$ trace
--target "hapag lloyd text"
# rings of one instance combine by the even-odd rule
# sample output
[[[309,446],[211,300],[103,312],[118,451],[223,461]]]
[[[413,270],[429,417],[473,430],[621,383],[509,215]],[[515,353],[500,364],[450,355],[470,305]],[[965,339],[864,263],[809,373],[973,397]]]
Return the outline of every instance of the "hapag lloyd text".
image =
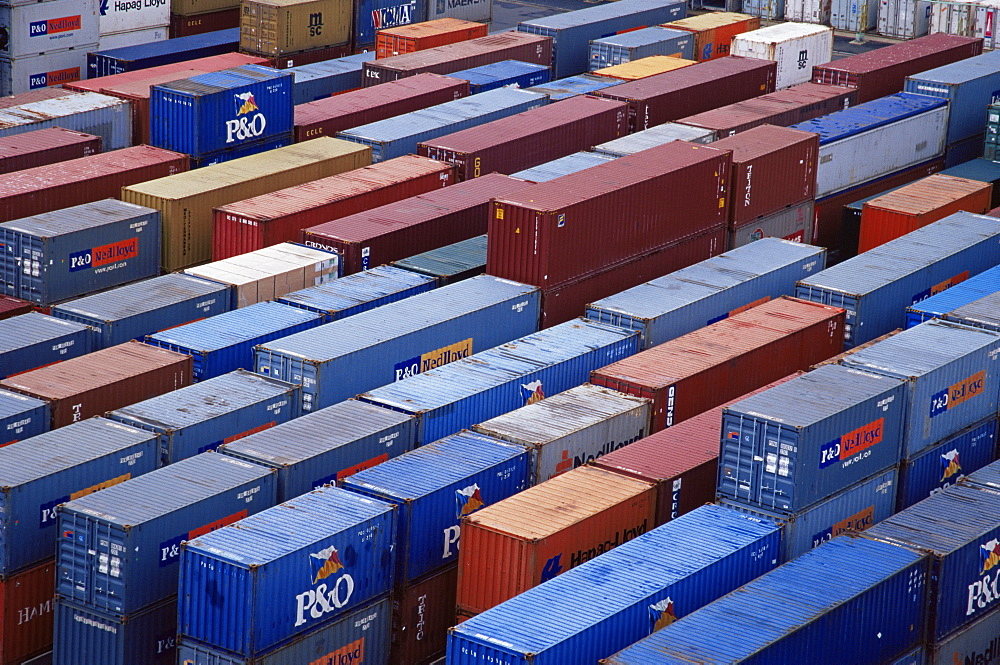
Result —
[[[231,143],[237,140],[245,140],[251,138],[262,136],[266,126],[266,119],[262,113],[257,113],[252,118],[242,117],[226,121],[226,128],[227,134],[226,143]]]
[[[326,584],[320,584],[315,588],[296,595],[296,618],[295,627],[301,626],[310,619],[319,619],[325,615],[340,609],[347,605],[352,597],[355,586],[353,578],[350,574],[343,574],[331,587]]]

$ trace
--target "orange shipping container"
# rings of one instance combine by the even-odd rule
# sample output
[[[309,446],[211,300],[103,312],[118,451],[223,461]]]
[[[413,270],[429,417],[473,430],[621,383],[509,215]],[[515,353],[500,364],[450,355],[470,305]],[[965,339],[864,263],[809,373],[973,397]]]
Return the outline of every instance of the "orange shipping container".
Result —
[[[443,18],[430,21],[385,29],[378,31],[376,39],[376,59],[394,56],[487,36],[488,32],[488,24],[478,23],[451,18]]]
[[[695,53],[697,61],[701,62],[730,55],[730,45],[734,36],[760,28],[760,18],[746,14],[727,12],[715,12],[687,18],[664,24],[663,27],[691,32],[695,37]]]
[[[579,467],[463,518],[458,580],[457,603],[459,613],[468,617],[482,612],[653,528],[656,504],[656,490],[652,484],[594,467]]]
[[[641,79],[696,64],[696,61],[667,56],[658,55],[638,59],[621,64],[592,71],[588,74],[628,81]]]
[[[992,191],[992,184],[940,174],[934,174],[864,203],[862,211],[858,252],[863,252],[895,239],[959,211],[983,214],[990,210]]]

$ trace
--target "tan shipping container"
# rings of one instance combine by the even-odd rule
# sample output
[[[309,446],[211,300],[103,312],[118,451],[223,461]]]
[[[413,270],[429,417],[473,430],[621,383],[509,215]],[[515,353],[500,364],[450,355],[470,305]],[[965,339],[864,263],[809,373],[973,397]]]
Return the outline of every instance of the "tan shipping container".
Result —
[[[353,9],[352,0],[242,0],[240,15],[240,50],[257,55],[276,56],[290,54],[349,43],[351,36]]]
[[[621,64],[599,69],[589,72],[589,74],[599,76],[630,81],[641,79],[697,64],[696,61],[683,59],[671,56],[656,55],[658,56],[650,56]]]
[[[371,147],[328,137],[321,137],[313,140],[123,188],[121,200],[160,210],[163,234],[161,268],[167,271],[174,271],[209,261],[211,257],[213,208],[370,165],[371,161]]]
[[[206,13],[236,8],[240,7],[240,0],[171,0],[171,14],[182,16],[189,16]]]

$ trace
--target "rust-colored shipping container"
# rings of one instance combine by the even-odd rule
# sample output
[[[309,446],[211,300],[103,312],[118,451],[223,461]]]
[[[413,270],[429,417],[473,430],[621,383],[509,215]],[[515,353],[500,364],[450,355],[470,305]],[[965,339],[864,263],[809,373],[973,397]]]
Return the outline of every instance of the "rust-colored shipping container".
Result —
[[[622,136],[628,132],[628,107],[621,102],[581,95],[437,138],[418,144],[418,154],[454,164],[459,182],[495,172],[510,174],[574,153]]]
[[[763,125],[714,142],[711,147],[732,151],[732,173],[730,194],[729,219],[730,228],[734,229],[761,217],[774,213],[794,204],[813,199],[816,191],[819,142],[819,134],[782,127]]]
[[[468,21],[452,18],[443,18],[424,22],[388,28],[378,31],[376,38],[376,59],[384,58],[428,49],[487,36],[489,24]]]
[[[863,252],[895,239],[959,211],[983,214],[989,211],[992,197],[992,184],[941,174],[934,174],[864,203],[862,210],[858,252]]]
[[[720,137],[730,136],[764,124],[788,126],[847,108],[857,103],[857,91],[852,88],[848,88],[810,83],[803,83],[785,89],[679,119],[679,123],[712,130]]]
[[[638,80],[697,64],[695,60],[689,60],[671,56],[661,55],[654,55],[623,63],[590,71],[588,75],[597,76],[627,81]]]
[[[731,152],[704,145],[675,141],[539,184],[527,191],[505,196],[497,194],[489,217],[487,273],[547,289],[567,284],[617,264],[726,223],[731,159]],[[669,197],[669,206],[664,198],[666,192],[684,193]]]
[[[277,69],[286,69],[298,66],[318,63],[351,55],[351,45],[349,43],[341,45],[328,47],[293,53],[275,56],[267,60],[266,65]]]
[[[33,308],[33,304],[29,302],[5,295],[0,295],[0,320],[9,318],[30,312]]]
[[[192,357],[132,340],[126,343],[34,370],[0,381],[0,387],[50,401],[53,429],[95,416],[190,385],[192,377]]]
[[[639,80],[610,87],[589,94],[624,101],[630,104],[630,126],[632,131],[638,131],[698,113],[773,92],[775,88],[777,65],[772,61],[729,56]]]
[[[699,62],[706,61],[730,55],[730,46],[734,36],[760,28],[760,17],[731,12],[710,12],[698,16],[694,16],[664,24],[661,27],[680,30],[693,33],[695,40],[695,55]]]
[[[839,353],[843,347],[845,310],[783,296],[708,326],[592,372],[590,383],[653,400],[652,432],[660,431],[796,371],[805,370],[811,365]]]
[[[56,567],[53,558],[43,563],[0,580],[0,616],[2,620],[0,627],[0,663],[7,665],[20,664],[33,657],[51,650],[53,641],[53,614]]]
[[[244,65],[253,64],[266,65],[270,62],[266,58],[236,53],[228,53],[159,66],[65,84],[65,88],[81,92],[103,92],[103,88],[114,88],[129,83],[160,77],[165,74],[178,74],[177,78],[168,80],[179,80],[188,76],[185,72],[192,70],[203,72],[215,72]]]
[[[194,15],[185,16],[171,13],[169,28],[169,38],[172,39],[239,27],[239,7],[235,7]]]
[[[429,49],[376,60],[364,64],[363,77],[363,87],[369,87],[422,73],[447,74],[506,60],[516,60],[533,64],[550,66],[552,57],[552,38],[520,32],[509,31]]]
[[[475,237],[486,232],[491,197],[506,195],[539,185],[499,174],[491,174],[479,178],[305,229],[302,233],[302,241],[307,245],[339,253],[343,276]]]
[[[350,43],[353,6],[352,0],[240,0],[240,51],[274,57]]]
[[[101,88],[99,92],[131,102],[131,113],[132,141],[133,145],[148,145],[150,141],[150,99],[152,86],[175,81],[199,75],[208,72],[198,69],[180,69],[169,72],[164,72],[141,80],[127,81],[122,81]]]
[[[0,179],[0,223],[20,218],[109,198],[119,198],[123,187],[187,171],[190,161],[187,155],[145,145],[142,145],[10,173]]]
[[[4,97],[0,97],[0,109],[10,108],[16,106],[65,96],[78,93],[78,91],[60,86],[54,86],[37,89],[11,96]]]
[[[294,110],[295,140],[299,142],[323,136],[334,136],[341,131],[466,97],[469,93],[469,81],[433,74],[422,74],[371,88],[363,88],[296,106]]]
[[[722,410],[727,406],[806,373],[799,371],[706,411],[689,419],[594,460],[590,463],[596,467],[655,484],[657,492],[655,527],[706,504],[714,502],[717,478],[718,458],[720,449]]]
[[[454,166],[415,155],[407,155],[337,175],[222,206],[213,210],[213,257],[216,261],[284,242],[300,242],[303,229],[445,187],[455,182]]]
[[[396,665],[425,665],[444,655],[448,629],[457,623],[455,603],[458,571],[457,562],[418,580],[414,581],[403,588],[397,588],[393,595],[392,639],[389,663]]]
[[[101,137],[58,127],[53,127],[0,138],[0,174],[47,165],[100,153],[102,141]]]
[[[906,77],[980,54],[983,50],[983,40],[940,33],[934,33],[919,38],[854,55],[813,67],[812,82],[858,89],[858,104],[902,91]]]

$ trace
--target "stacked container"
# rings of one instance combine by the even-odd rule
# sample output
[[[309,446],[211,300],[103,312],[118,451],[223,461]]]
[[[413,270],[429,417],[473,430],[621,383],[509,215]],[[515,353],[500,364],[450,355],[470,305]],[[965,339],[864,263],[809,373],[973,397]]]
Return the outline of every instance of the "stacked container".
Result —
[[[126,101],[95,93],[81,95],[66,91],[46,90],[12,98],[0,108],[0,136],[4,137],[56,126],[100,136],[104,151],[116,150],[131,145],[130,106]]]
[[[974,302],[982,298],[1000,291],[1000,265],[971,277],[944,291],[928,298],[907,308],[906,313],[906,329],[912,328],[927,320],[938,318],[943,318],[952,311]]]
[[[434,278],[438,286],[450,284],[482,274],[485,270],[486,262],[487,237],[486,234],[392,262],[393,266]]]
[[[1000,295],[995,293],[979,299],[967,305],[960,307],[945,315],[946,320],[957,322],[976,327],[984,328],[989,330],[1000,331],[1000,315],[997,306],[1000,301]]]
[[[375,58],[384,58],[486,36],[488,31],[488,25],[455,18],[441,18],[426,21],[413,25],[386,27],[376,32]]]
[[[64,321],[35,312],[27,313],[0,321],[0,378],[5,378],[88,354],[94,350],[96,341],[93,330],[80,323]]]
[[[551,102],[559,101],[583,94],[587,94],[603,88],[611,87],[619,84],[623,81],[595,75],[583,74],[552,81],[543,85],[532,87],[531,91],[548,95]]]
[[[651,56],[671,56],[688,60],[697,60],[694,37],[683,30],[657,26],[592,40],[590,44],[589,70],[592,71],[626,63]]]
[[[711,143],[717,139],[715,132],[676,123],[666,123],[625,136],[593,147],[594,152],[614,158],[632,154],[677,140],[706,144]]]
[[[635,81],[683,68],[697,63],[693,60],[687,60],[672,56],[664,55],[652,55],[624,63],[593,70],[590,74],[597,77],[604,78],[619,79],[623,81]]]
[[[240,23],[239,14],[239,3],[235,0],[172,0],[170,10],[170,39],[181,37],[226,29],[239,28]]]
[[[247,0],[241,3],[240,22],[240,51],[263,56],[287,58],[293,56],[300,59],[307,53],[325,49],[332,52],[337,47],[349,54],[353,6],[351,0]]]
[[[101,152],[101,137],[56,127],[31,132],[21,135],[10,136],[0,139],[0,174],[46,165],[96,154]]]
[[[513,173],[512,177],[536,183],[545,182],[601,164],[616,158],[604,153],[581,151],[528,169]]]
[[[100,2],[100,41],[98,50],[116,49],[164,41],[168,38],[170,18],[170,8],[166,2],[144,1],[140,4],[110,1],[112,2]]]
[[[662,26],[691,33],[695,41],[694,48],[695,60],[701,62],[730,55],[732,39],[743,33],[756,30],[760,27],[760,18],[746,14],[727,12],[713,12],[671,22]]]
[[[0,394],[0,448],[16,442],[48,431],[50,420],[48,403],[39,399],[4,390]]]
[[[550,77],[550,70],[549,66],[525,63],[514,60],[507,60],[453,73],[452,77],[469,81],[471,95],[506,86],[522,88],[527,88],[548,82]]]
[[[730,51],[732,55],[773,61],[777,63],[775,89],[782,89],[809,81],[812,75],[812,67],[830,62],[833,52],[833,29],[823,26],[790,23],[786,23],[743,33],[734,37]],[[816,23],[826,22],[821,19]]]
[[[130,46],[114,47],[102,47],[101,51],[88,54],[88,79],[90,79],[174,63],[180,63],[235,51],[239,41],[239,29],[230,29],[172,40],[168,43],[157,41]]]
[[[356,55],[289,68],[294,77],[292,96],[294,105],[299,105],[360,88],[363,64],[375,58],[373,52],[367,52]]]
[[[391,266],[380,266],[330,282],[291,293],[277,299],[280,303],[322,313],[326,322],[334,321],[430,290],[438,286],[433,278]]]

